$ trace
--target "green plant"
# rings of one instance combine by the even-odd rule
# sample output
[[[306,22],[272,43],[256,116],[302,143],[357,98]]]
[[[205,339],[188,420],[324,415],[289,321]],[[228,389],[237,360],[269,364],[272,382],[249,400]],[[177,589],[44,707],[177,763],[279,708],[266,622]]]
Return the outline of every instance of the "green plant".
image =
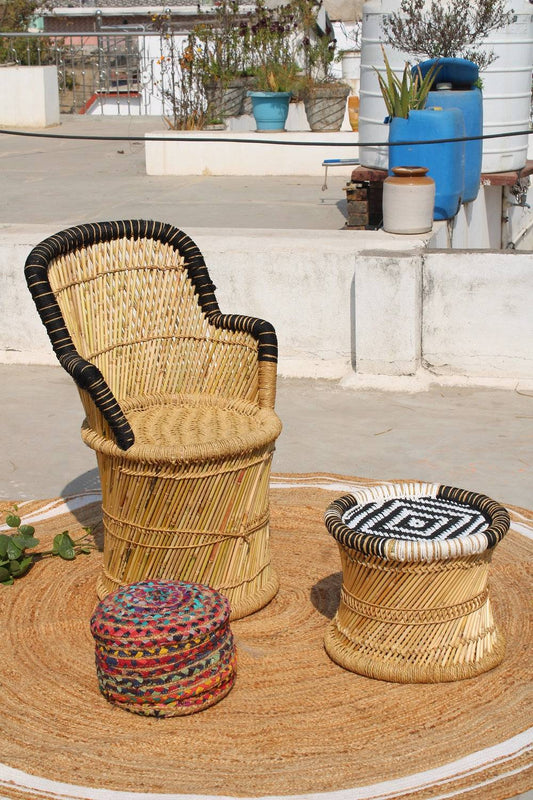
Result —
[[[325,35],[317,35],[313,36],[310,34],[305,36],[302,41],[302,47],[304,55],[304,65],[307,81],[310,84],[328,82],[335,80],[331,73],[332,64],[336,61],[336,41]]]
[[[202,22],[194,27],[189,38],[195,56],[195,66],[199,79],[204,86],[214,82],[219,82],[226,86],[232,79],[248,74],[251,58],[251,33],[247,18],[241,10],[237,0],[221,0],[216,4],[214,19],[208,23]]]
[[[490,32],[504,27],[510,23],[513,12],[505,12],[505,0],[456,0],[452,3],[441,0],[431,0],[429,7],[424,0],[402,0],[399,10],[385,17],[382,24],[385,42],[420,58],[459,57],[475,62],[481,71],[494,61],[496,57],[493,51],[488,51],[479,45]]]
[[[35,530],[33,525],[22,524],[15,505],[12,513],[8,514],[5,519],[7,527],[14,530],[12,534],[0,533],[0,584],[7,585],[12,585],[15,579],[19,578],[26,574],[34,563],[47,557],[58,556],[65,560],[74,560],[77,555],[91,553],[89,552],[96,547],[90,538],[90,529],[85,528],[85,534],[74,541],[66,530],[54,537],[52,549],[38,552],[26,552],[38,546],[41,541],[34,537]]]
[[[13,63],[24,66],[49,64],[54,62],[52,48],[46,38],[36,37],[4,37],[0,36],[0,63]],[[22,33],[27,31],[36,15],[44,10],[52,7],[50,0],[4,0],[0,5],[0,32],[13,33]]]
[[[161,32],[161,55],[157,62],[160,68],[160,76],[154,83],[163,102],[164,118],[169,128],[176,130],[188,130],[201,129],[205,121],[206,106],[207,106],[196,63],[194,44],[195,40],[191,33],[185,43],[178,43],[170,28],[170,13],[152,17],[154,24]],[[169,106],[170,116],[165,112]]]
[[[280,64],[273,63],[262,66],[258,68],[255,75],[254,86],[255,90],[259,91],[276,92],[289,92],[297,94],[302,86],[302,73],[295,61],[290,63]]]
[[[254,77],[254,89],[261,91],[297,91],[301,81],[301,70],[298,65],[297,56],[296,36],[301,24],[296,0],[283,6],[268,7],[263,0],[258,0],[254,11],[249,20],[250,50],[249,71]]]
[[[406,61],[401,79],[392,71],[384,49],[382,47],[386,72],[386,78],[374,67],[378,77],[379,84],[389,117],[400,117],[407,118],[411,110],[422,109],[433,84],[440,67],[438,63],[433,64],[424,77],[419,68],[412,70],[410,66]]]

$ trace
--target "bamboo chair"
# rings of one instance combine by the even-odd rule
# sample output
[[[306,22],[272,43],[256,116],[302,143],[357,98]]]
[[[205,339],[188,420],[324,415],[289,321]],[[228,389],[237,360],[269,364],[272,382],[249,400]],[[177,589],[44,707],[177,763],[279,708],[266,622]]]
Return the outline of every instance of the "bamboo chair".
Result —
[[[96,586],[100,598],[120,586],[146,579],[167,579],[208,584],[230,599],[233,620],[251,613],[266,605],[278,590],[278,580],[270,562],[268,493],[271,458],[282,425],[275,413],[277,345],[274,327],[261,319],[221,314],[205,263],[199,249],[185,233],[165,223],[141,221],[120,221],[89,224],[71,228],[46,239],[31,252],[25,266],[26,280],[59,361],[77,383],[86,415],[82,428],[82,440],[96,452],[101,481],[104,534],[103,569]]]

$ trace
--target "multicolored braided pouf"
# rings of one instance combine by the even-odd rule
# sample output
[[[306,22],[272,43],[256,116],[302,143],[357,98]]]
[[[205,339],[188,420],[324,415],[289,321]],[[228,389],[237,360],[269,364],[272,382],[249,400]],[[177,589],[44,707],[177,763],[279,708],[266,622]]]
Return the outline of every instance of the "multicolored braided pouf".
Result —
[[[229,625],[230,602],[216,591],[204,585],[179,582],[153,580],[128,585],[106,596],[97,606],[91,620],[91,629],[96,645],[96,666],[100,689],[107,700],[120,707],[139,714],[159,717],[191,714],[216,703],[230,691],[235,680],[236,660],[233,638]]]

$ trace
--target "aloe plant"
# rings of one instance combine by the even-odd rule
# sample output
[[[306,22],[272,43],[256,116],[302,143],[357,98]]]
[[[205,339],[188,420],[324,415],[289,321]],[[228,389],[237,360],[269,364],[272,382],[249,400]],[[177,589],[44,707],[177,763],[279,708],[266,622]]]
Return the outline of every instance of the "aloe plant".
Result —
[[[401,80],[391,69],[387,56],[383,47],[382,48],[386,72],[386,78],[374,67],[377,74],[379,84],[389,117],[399,117],[408,118],[410,110],[417,110],[423,108],[430,90],[440,69],[438,62],[433,65],[423,77],[419,67],[413,70],[406,61]]]

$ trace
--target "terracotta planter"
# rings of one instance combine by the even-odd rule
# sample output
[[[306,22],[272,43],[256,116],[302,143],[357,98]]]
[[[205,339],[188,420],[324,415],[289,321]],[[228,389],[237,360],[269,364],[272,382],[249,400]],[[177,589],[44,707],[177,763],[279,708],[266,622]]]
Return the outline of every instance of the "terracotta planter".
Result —
[[[359,113],[360,101],[358,95],[350,95],[348,98],[348,108],[349,122],[351,127],[353,131],[358,131],[359,127]]]
[[[312,131],[339,131],[343,122],[346,106],[346,100],[350,92],[349,86],[342,84],[324,84],[315,86],[307,90],[304,97],[305,110],[310,127]]]

